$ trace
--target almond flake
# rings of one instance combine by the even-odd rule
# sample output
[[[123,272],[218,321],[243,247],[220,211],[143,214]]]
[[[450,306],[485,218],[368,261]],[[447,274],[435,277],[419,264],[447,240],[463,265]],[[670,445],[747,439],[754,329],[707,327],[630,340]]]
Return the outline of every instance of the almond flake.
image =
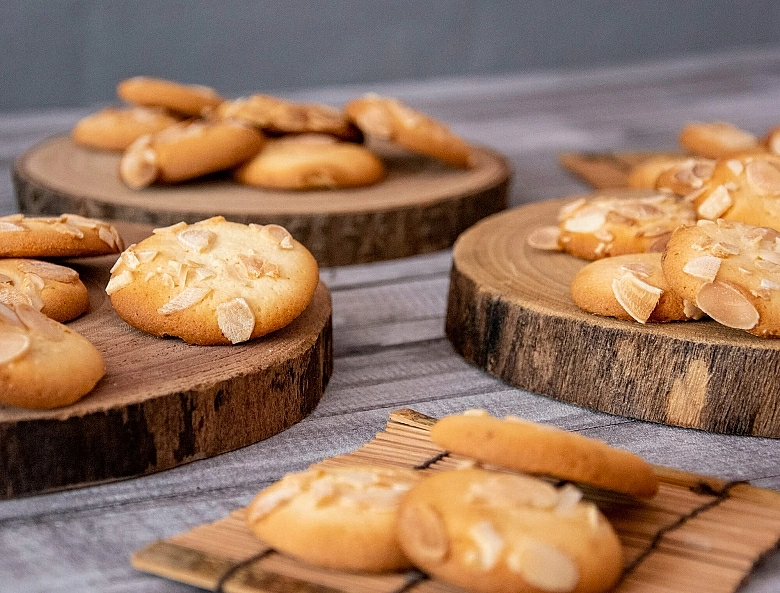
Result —
[[[244,264],[248,277],[253,278],[268,277],[275,278],[279,278],[279,269],[278,265],[274,263],[257,256],[249,256],[241,254],[238,259]]]
[[[579,580],[579,571],[575,562],[567,555],[546,543],[528,538],[522,541],[518,549],[507,556],[507,565],[510,571],[520,574],[531,587],[541,590],[558,593],[567,593],[574,590]]]
[[[472,540],[477,547],[479,566],[483,571],[491,570],[497,563],[504,545],[504,540],[489,521],[480,521],[472,526],[468,532]]]
[[[773,262],[768,261],[759,259],[755,261],[755,266],[759,269],[763,271],[776,272],[780,271],[780,265]]]
[[[128,250],[123,252],[112,271],[122,263],[131,271],[135,271],[140,265],[140,261],[135,252],[130,250]]]
[[[754,191],[763,194],[770,194],[775,195],[780,193],[780,170],[776,165],[769,161],[763,160],[755,160],[746,165],[746,175],[748,183]]]
[[[716,277],[722,262],[721,258],[710,255],[705,255],[690,260],[685,265],[682,271],[691,276],[702,279],[708,282],[712,282]]]
[[[114,249],[121,249],[121,241],[116,231],[111,227],[102,225],[98,227],[98,235],[100,239],[110,247]]]
[[[251,523],[255,523],[263,519],[276,509],[294,498],[301,493],[301,488],[299,484],[295,483],[287,483],[283,480],[277,485],[269,488],[260,493],[251,504],[249,508],[249,514],[247,520]]]
[[[28,230],[23,226],[4,220],[0,220],[0,232],[24,231]]]
[[[183,230],[176,235],[178,241],[181,246],[188,250],[193,250],[200,253],[211,247],[216,239],[216,233],[207,229],[195,228],[188,228]]]
[[[733,244],[725,242],[718,242],[711,246],[711,253],[715,256],[719,258],[724,258],[728,257],[732,255],[738,255],[740,252],[740,248]]]
[[[568,219],[563,222],[563,229],[570,232],[585,233],[591,233],[601,228],[606,221],[606,214],[601,211],[586,210]]]
[[[32,302],[29,296],[27,295],[18,288],[14,286],[5,284],[0,287],[0,304],[11,306],[21,303],[32,306]]]
[[[645,278],[649,277],[653,270],[653,266],[649,264],[642,262],[630,262],[620,266],[620,270],[624,272],[630,272],[641,278]]]
[[[4,324],[21,329],[25,329],[25,327],[11,306],[4,304],[0,301],[0,325]]]
[[[731,285],[723,282],[712,282],[703,284],[696,297],[696,305],[710,317],[719,323],[728,327],[747,330],[755,327],[759,320],[759,313],[751,302],[741,292]]]
[[[176,312],[181,311],[193,306],[198,303],[210,293],[212,289],[203,287],[188,287],[183,290],[156,311],[163,315],[168,315]]]
[[[761,288],[772,290],[780,290],[780,283],[774,281],[769,279],[763,278],[760,283]]]
[[[138,260],[142,263],[149,263],[155,258],[159,251],[153,250],[145,250],[143,251],[138,251],[134,252]]]
[[[63,266],[43,261],[33,260],[24,260],[17,267],[20,271],[36,275],[43,278],[59,282],[68,283],[75,283],[79,278],[79,274],[73,269]]]
[[[30,330],[40,333],[45,339],[56,342],[60,341],[64,338],[65,332],[64,326],[48,317],[32,307],[24,304],[17,304],[14,308],[17,315],[23,324]]]
[[[758,250],[758,258],[764,261],[771,262],[775,264],[780,265],[780,254],[774,251],[766,250]]]
[[[714,220],[719,218],[731,208],[733,201],[727,189],[722,184],[712,191],[708,197],[698,206],[697,212],[700,217],[704,219]]]
[[[199,267],[195,269],[194,274],[197,279],[202,281],[213,277],[217,275],[211,270],[207,268],[203,267]]]
[[[731,160],[726,161],[726,165],[729,169],[735,176],[739,176],[744,170],[744,165],[739,160],[733,159],[729,159]]]
[[[108,296],[132,284],[133,279],[132,272],[125,270],[115,276],[112,276],[107,284],[105,290]]]
[[[11,362],[19,358],[29,350],[30,346],[30,338],[26,335],[14,332],[0,332],[0,365]]]
[[[243,342],[250,339],[255,325],[255,318],[251,309],[245,299],[239,297],[217,306],[216,311],[218,325],[224,336],[233,344]]]
[[[58,232],[64,234],[80,239],[84,239],[84,233],[76,226],[65,223],[56,222],[52,224],[52,228]]]
[[[612,292],[618,302],[631,317],[640,323],[645,323],[649,318],[657,305],[663,291],[641,280],[629,272],[612,281]]]
[[[282,226],[274,224],[265,225],[264,229],[279,245],[283,249],[293,249],[294,247],[291,234]]]
[[[683,311],[685,315],[689,319],[698,320],[704,317],[705,313],[694,304],[687,300],[683,300]]]
[[[559,242],[560,230],[558,226],[546,226],[535,229],[528,235],[526,241],[529,246],[536,249],[552,251],[561,251],[562,248]]]

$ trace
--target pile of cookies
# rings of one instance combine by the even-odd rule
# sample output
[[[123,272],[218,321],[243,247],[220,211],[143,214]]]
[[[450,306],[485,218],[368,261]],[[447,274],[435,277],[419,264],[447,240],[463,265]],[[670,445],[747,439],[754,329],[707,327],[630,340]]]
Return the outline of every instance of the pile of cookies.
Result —
[[[385,162],[363,142],[374,139],[390,142],[409,151],[430,157],[458,168],[468,168],[471,151],[469,145],[442,123],[394,99],[371,94],[351,101],[341,110],[322,104],[296,103],[262,93],[231,100],[223,97],[211,88],[140,76],[121,81],[117,87],[117,95],[129,106],[107,108],[82,119],[73,128],[71,136],[76,144],[92,149],[122,152],[119,170],[120,179],[131,188],[140,189],[156,184],[175,184],[219,172],[228,172],[237,183],[264,188],[295,190],[345,188],[373,185],[386,177]]]
[[[608,590],[619,580],[623,565],[621,544],[608,520],[572,481],[617,492],[629,497],[652,498],[660,486],[651,466],[636,455],[609,447],[600,441],[515,417],[495,418],[483,410],[470,410],[461,415],[446,416],[431,428],[430,437],[439,447],[468,459],[460,469],[438,471],[367,465],[314,467],[301,473],[291,474],[259,493],[248,507],[247,522],[254,533],[273,548],[316,565],[351,571],[386,572],[417,568],[437,579],[475,591],[590,593]]]
[[[86,312],[89,307],[88,291],[75,269],[49,261],[53,258],[87,257],[116,254],[125,247],[115,227],[100,221],[66,213],[58,217],[31,217],[18,214],[0,218],[0,403],[28,408],[41,409],[59,407],[73,403],[92,390],[106,372],[102,355],[88,340],[64,324]]]
[[[780,147],[780,130],[771,131],[763,141],[727,123],[692,123],[681,132],[680,142],[690,153],[679,157],[661,156],[642,162],[629,174],[629,189],[597,193],[576,199],[559,209],[557,226],[538,228],[528,236],[528,244],[536,248],[562,251],[590,261],[572,280],[570,291],[575,304],[591,313],[644,323],[697,320],[706,316],[728,327],[744,330],[759,337],[780,338],[780,155],[772,151]]]

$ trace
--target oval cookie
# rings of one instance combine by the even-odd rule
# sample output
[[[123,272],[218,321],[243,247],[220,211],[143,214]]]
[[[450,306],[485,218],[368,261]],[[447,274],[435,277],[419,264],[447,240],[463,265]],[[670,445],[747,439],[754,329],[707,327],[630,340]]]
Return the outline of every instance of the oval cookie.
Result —
[[[71,132],[71,137],[75,143],[86,147],[111,151],[123,151],[138,138],[144,135],[157,132],[179,122],[180,118],[176,117],[161,109],[136,107],[124,109],[108,108],[82,118],[74,127]]]
[[[245,225],[227,221],[222,217],[215,217],[189,225],[182,223],[155,230],[154,234],[123,252],[113,269],[106,290],[118,315],[133,327],[156,336],[175,336],[193,344],[234,344],[256,338],[286,326],[307,307],[319,282],[318,267],[311,253],[279,225]]]
[[[679,135],[679,142],[681,146],[693,154],[712,159],[727,157],[736,153],[748,151],[761,150],[758,138],[752,134],[728,122],[691,122],[684,126]]]
[[[580,501],[581,493],[571,485],[556,488],[544,481],[527,476],[476,469],[463,469],[434,474],[419,482],[403,498],[399,512],[398,537],[403,551],[418,567],[442,580],[476,592],[493,593],[595,593],[609,590],[619,578],[622,567],[622,554],[619,540],[609,523],[592,503]]]
[[[700,220],[696,226],[678,229],[671,237],[662,261],[663,272],[671,288],[683,298],[694,303],[711,318],[726,326],[747,331],[761,337],[780,338],[780,232],[770,228],[722,220],[714,221]]]
[[[58,217],[32,217],[19,214],[0,217],[0,257],[29,257],[33,258],[54,257],[81,257],[105,255],[121,252],[125,246],[116,228],[105,222],[72,214],[63,214]]]
[[[613,448],[601,441],[552,427],[510,416],[505,419],[494,418],[482,410],[474,410],[461,415],[446,416],[435,423],[430,432],[433,442],[450,452],[461,454],[476,460],[532,474],[539,474],[591,485],[643,498],[652,498],[658,490],[658,480],[651,465],[636,455],[624,450]]]
[[[71,404],[90,392],[105,373],[103,357],[88,340],[68,327],[50,319],[30,306],[22,303],[7,305],[0,303],[0,403],[32,409],[49,409]]]
[[[216,108],[224,99],[213,89],[207,86],[186,84],[164,79],[142,76],[138,76],[121,81],[117,86],[117,95],[131,104],[150,107],[162,107],[187,116],[201,116]]]
[[[380,572],[410,568],[411,564],[398,545],[395,529],[397,509],[402,495],[420,479],[419,474],[410,469],[364,466],[323,468],[288,475],[257,495],[248,507],[247,522],[251,530],[260,538],[277,550],[296,556],[315,565],[346,570]]]
[[[89,297],[87,288],[80,280],[78,272],[70,268],[52,263],[31,259],[9,258],[0,260],[0,302],[7,304],[23,302],[56,321],[63,322],[74,319],[87,311],[89,307]]]

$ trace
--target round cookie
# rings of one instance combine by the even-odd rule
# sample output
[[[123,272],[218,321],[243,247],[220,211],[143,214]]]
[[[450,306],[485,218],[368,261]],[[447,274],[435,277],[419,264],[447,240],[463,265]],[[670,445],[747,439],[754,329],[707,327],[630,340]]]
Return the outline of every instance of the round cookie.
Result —
[[[700,190],[687,196],[695,208],[698,218],[712,220],[720,218],[761,226],[768,226],[780,230],[780,155],[766,153],[741,155],[717,161],[711,176]]]
[[[632,167],[628,173],[627,182],[627,187],[638,189],[656,189],[656,183],[660,174],[675,165],[686,160],[688,157],[680,155],[656,155],[647,158]]]
[[[442,123],[424,114],[409,107],[397,99],[382,97],[372,93],[347,103],[344,110],[348,117],[368,136],[393,142],[413,152],[429,156],[459,168],[468,168],[471,151],[467,143]]]
[[[703,187],[705,183],[709,181],[713,173],[716,161],[702,157],[691,157],[674,164],[659,174],[654,187],[659,190],[667,190],[680,196],[687,196]]]
[[[692,302],[714,320],[726,326],[747,331],[761,337],[780,338],[780,233],[774,229],[721,220],[715,221],[702,220],[695,226],[678,229],[671,237],[662,261],[663,272],[671,288],[683,298]]]
[[[162,107],[186,116],[200,116],[208,113],[218,106],[224,99],[213,89],[207,86],[186,84],[163,79],[143,76],[138,76],[121,81],[117,86],[117,92],[118,96],[131,104],[150,107]]]
[[[125,184],[134,189],[141,189],[153,183],[177,183],[238,166],[256,155],[264,146],[266,139],[258,130],[232,121],[217,122],[191,121],[174,125],[154,134],[142,136],[127,148],[120,162],[119,171],[120,177]]]
[[[542,480],[522,475],[476,469],[461,469],[434,474],[419,482],[403,498],[398,514],[398,539],[406,555],[422,570],[442,580],[474,592],[495,593],[595,593],[609,590],[617,581],[622,571],[622,549],[613,528],[593,503],[582,501],[580,491],[569,484],[558,489]]]
[[[531,474],[538,474],[591,485],[643,498],[652,498],[658,490],[658,480],[651,465],[638,456],[627,451],[613,448],[601,441],[552,427],[510,416],[504,419],[495,418],[482,410],[473,410],[460,415],[447,416],[436,422],[429,432],[433,442],[450,452],[466,456],[481,462],[492,464]]]
[[[87,287],[81,282],[78,272],[70,268],[41,260],[9,258],[0,260],[0,302],[7,304],[23,302],[56,321],[63,322],[71,320],[86,312],[89,307],[89,297]]]
[[[629,254],[593,261],[581,269],[574,277],[570,286],[570,292],[575,304],[584,310],[594,314],[626,320],[634,320],[640,323],[683,321],[702,318],[704,314],[692,303],[685,301],[670,289],[664,277],[661,265],[662,253]]]
[[[219,216],[189,225],[183,222],[172,226],[155,230],[153,235],[124,251],[114,266],[106,291],[118,315],[133,327],[156,336],[176,336],[189,343],[202,345],[235,344],[259,337],[288,325],[307,307],[319,282],[318,266],[311,253],[279,225],[245,225],[228,221]]]
[[[732,124],[725,122],[691,122],[684,126],[679,135],[679,144],[693,154],[712,159],[716,159],[747,151],[761,150],[761,146],[757,137],[750,133]]]
[[[82,257],[112,254],[121,252],[124,247],[121,237],[113,226],[101,220],[87,218],[72,214],[63,214],[57,217],[32,217],[21,214],[0,217],[0,257],[29,257],[33,258],[54,257]]]
[[[49,409],[71,404],[90,392],[105,373],[104,361],[98,350],[85,338],[68,327],[50,319],[27,304],[19,303],[7,305],[0,302],[0,403],[32,409]]]
[[[418,473],[411,469],[365,466],[311,469],[297,474],[290,474],[258,494],[248,507],[247,524],[256,535],[277,550],[293,555],[315,565],[345,570],[376,572],[392,571],[410,568],[411,564],[399,547],[395,531],[397,510],[401,497],[421,478]]]
[[[255,157],[236,171],[235,178],[243,184],[269,188],[302,190],[356,187],[374,184],[382,180],[385,175],[385,169],[381,160],[361,145],[337,141],[334,137],[322,134],[307,134],[285,137],[270,141]]]
[[[562,207],[559,212],[559,230],[558,243],[565,252],[584,259],[591,260],[623,254],[662,251],[672,231],[680,225],[692,224],[696,221],[693,207],[683,199],[667,192],[652,192],[644,190],[625,190],[620,192],[602,193],[578,199]]]
[[[123,109],[113,108],[107,108],[82,118],[74,127],[71,132],[71,137],[76,144],[90,148],[111,151],[123,151],[138,138],[144,135],[157,132],[177,123],[182,120],[161,109],[153,108],[136,107]]]
[[[314,133],[320,133],[332,135],[346,141],[361,142],[363,138],[359,129],[346,116],[342,111],[327,105],[292,102],[268,95],[258,94],[224,102],[216,109],[216,116],[225,119],[236,119],[254,125],[271,135]]]

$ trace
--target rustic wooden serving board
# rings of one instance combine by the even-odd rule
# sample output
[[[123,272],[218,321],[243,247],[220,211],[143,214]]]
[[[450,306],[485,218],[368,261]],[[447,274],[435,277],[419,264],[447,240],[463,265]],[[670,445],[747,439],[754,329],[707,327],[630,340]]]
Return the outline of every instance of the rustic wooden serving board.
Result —
[[[647,502],[586,488],[584,497],[596,503],[615,528],[624,549],[624,572],[615,590],[619,593],[731,593],[737,590],[763,555],[780,543],[780,494],[741,483],[733,483],[656,466],[661,488],[655,498]],[[303,593],[463,593],[462,589],[429,578],[418,572],[372,575],[321,569],[276,552],[254,536],[245,523],[245,509],[239,509],[222,519],[159,542],[154,542],[132,556],[132,564],[139,570],[211,591],[230,593],[280,593],[292,591]],[[448,454],[431,443],[427,432],[435,420],[408,409],[391,413],[387,428],[370,442],[350,454],[324,460],[323,466],[369,464],[413,468],[426,473],[455,468],[464,458]]]
[[[567,199],[526,205],[485,219],[461,235],[454,247],[445,331],[456,351],[473,364],[516,387],[600,411],[672,425],[697,428],[720,433],[780,437],[780,340],[763,339],[707,321],[647,325],[593,315],[580,310],[570,298],[569,285],[575,273],[587,263],[567,254],[537,250],[525,244],[528,234],[537,227],[555,224],[558,209]]]
[[[89,339],[105,357],[107,373],[91,393],[71,406],[49,411],[36,411],[0,405],[0,499],[143,475],[240,448],[281,432],[310,413],[322,396],[332,371],[332,331],[330,291],[321,282],[308,308],[287,327],[263,338],[235,346],[191,346],[180,340],[156,338],[133,329],[116,315],[104,291],[115,256],[70,261],[90,290],[91,311],[69,325]],[[116,223],[126,243],[135,242],[150,232],[152,227]]]
[[[117,154],[93,151],[76,146],[67,136],[52,138],[34,147],[16,161],[13,172],[18,205],[22,212],[32,214],[53,214],[72,212],[91,217],[166,226],[181,221],[191,223],[218,214],[236,222],[266,224],[271,222],[283,225],[313,253],[321,266],[338,266],[404,257],[449,248],[461,232],[485,216],[506,209],[510,171],[504,156],[485,148],[474,148],[474,166],[467,170],[459,170],[425,157],[415,156],[386,145],[371,145],[387,164],[388,177],[380,183],[366,188],[325,191],[275,191],[241,186],[223,177],[216,176],[205,180],[168,187],[151,187],[140,191],[129,189],[117,177],[119,158]]]

